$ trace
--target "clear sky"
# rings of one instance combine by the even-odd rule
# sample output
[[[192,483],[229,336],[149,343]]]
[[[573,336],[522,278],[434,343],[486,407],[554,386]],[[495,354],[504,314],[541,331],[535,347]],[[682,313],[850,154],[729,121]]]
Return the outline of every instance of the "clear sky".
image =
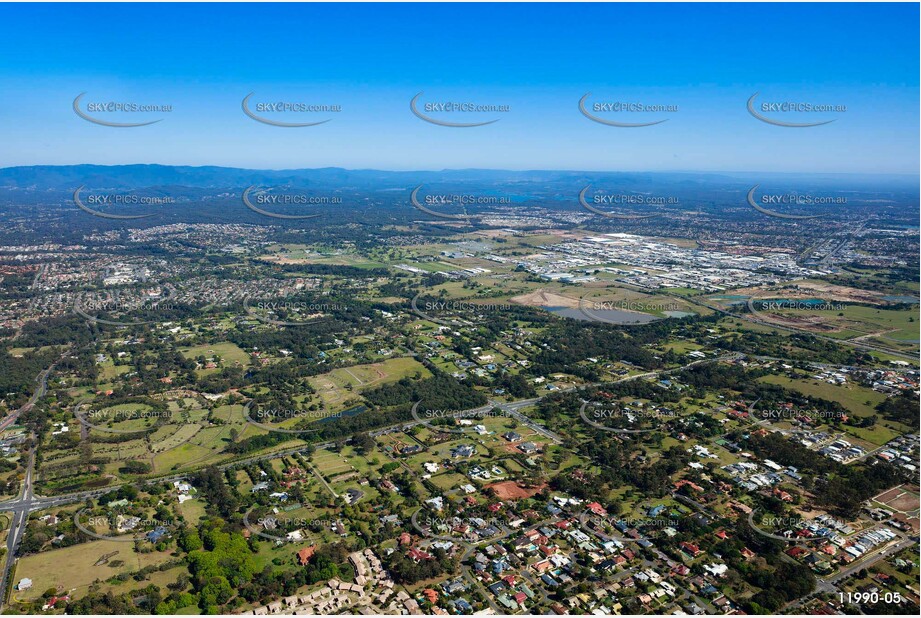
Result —
[[[917,173],[919,168],[919,8],[917,4],[685,4],[383,5],[200,4],[0,5],[0,89],[7,103],[0,107],[0,165],[152,163],[270,168],[341,167],[403,170],[457,168]],[[421,90],[425,101],[451,100],[510,106],[508,113],[431,116],[462,122],[500,118],[494,125],[454,129],[424,122],[411,113],[408,101]],[[77,117],[71,103],[83,91],[86,101],[119,101],[173,105],[170,113],[95,116],[120,122],[164,118],[159,124],[135,128],[105,128]],[[334,119],[315,127],[281,128],[255,122],[243,114],[240,100],[253,91],[255,101],[289,101],[341,105],[341,113],[264,115],[288,121]],[[609,127],[587,119],[578,110],[579,99],[591,91],[591,102],[626,101],[678,106],[677,113],[598,115],[625,123],[668,118],[668,122],[644,128]],[[761,100],[846,105],[845,113],[764,114],[791,122],[836,119],[832,124],[808,128],[777,127],[753,118],[745,103],[757,91]]]

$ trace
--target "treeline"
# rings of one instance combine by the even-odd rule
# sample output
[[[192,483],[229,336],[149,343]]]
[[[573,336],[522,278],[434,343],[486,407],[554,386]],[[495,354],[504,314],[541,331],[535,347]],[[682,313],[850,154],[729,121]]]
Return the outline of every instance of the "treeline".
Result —
[[[365,398],[377,407],[373,410],[361,411],[352,415],[313,423],[317,430],[309,434],[292,434],[273,432],[230,443],[225,450],[230,453],[241,454],[250,453],[295,440],[308,440],[312,442],[327,442],[345,439],[356,433],[369,431],[414,420],[410,411],[415,401],[421,401],[433,408],[448,410],[467,410],[486,405],[486,396],[446,374],[438,372],[433,377],[415,381],[405,378],[397,382],[378,387],[364,393]]]
[[[888,398],[876,406],[876,410],[887,420],[900,423],[905,425],[916,431],[919,429],[919,402],[918,397],[911,392],[906,391],[899,395]]]
[[[463,410],[475,408],[485,405],[488,399],[484,395],[431,366],[435,373],[432,377],[420,380],[402,379],[395,383],[378,387],[364,393],[364,397],[378,409],[314,423],[318,431],[308,434],[289,434],[277,432],[251,437],[228,445],[225,451],[237,454],[249,453],[297,439],[321,442],[340,440],[356,433],[368,431],[413,420],[410,410],[414,402],[422,401],[429,407],[446,410]]]
[[[220,471],[215,466],[210,466],[198,472],[192,479],[192,483],[200,492],[208,505],[223,517],[230,518],[236,511],[239,505],[236,496],[227,486]]]
[[[838,365],[861,366],[871,365],[875,362],[869,353],[804,334],[796,333],[763,333],[740,329],[738,336],[730,339],[726,337],[720,341],[721,347],[729,351],[741,352],[749,354],[788,358],[795,361],[806,362],[821,362]]]
[[[608,325],[565,320],[554,324],[542,334],[541,339],[548,347],[543,349],[533,358],[530,372],[536,375],[548,375],[561,372],[573,374],[590,381],[599,381],[601,376],[594,367],[581,364],[587,357],[595,357],[622,360],[646,369],[659,369],[667,362],[677,362],[678,357],[671,358],[668,353],[659,359],[643,345],[660,340],[670,332],[671,326],[655,326],[655,324],[666,324],[668,320],[631,329],[628,336],[624,331]]]
[[[852,518],[859,512],[862,502],[889,488],[909,480],[909,475],[895,466],[872,459],[848,465],[843,465],[774,432],[765,436],[751,435],[746,445],[761,459],[771,459],[782,465],[796,467],[801,474],[811,476],[814,484],[811,490],[817,503],[825,506],[843,517]]]
[[[74,313],[70,313],[62,316],[54,317],[28,322],[24,325],[21,333],[16,342],[19,347],[61,346],[73,344],[79,346],[92,342],[95,334],[88,328],[86,319]]]
[[[575,476],[571,470],[552,479],[551,486],[555,489],[583,499],[597,500],[604,504],[611,490],[628,485],[632,485],[649,497],[662,497],[672,488],[671,476],[686,467],[692,458],[683,448],[675,447],[665,450],[662,457],[651,462],[640,456],[639,446],[628,442],[622,442],[598,430],[593,439],[579,445],[579,454],[588,458],[600,469],[596,475],[583,470]]]
[[[487,398],[481,393],[472,389],[449,375],[439,372],[432,377],[416,381],[404,378],[395,383],[384,385],[364,393],[364,397],[371,403],[381,407],[410,406],[416,402],[423,402],[426,406],[447,410],[464,410],[479,407],[486,404]]]
[[[353,266],[310,263],[301,263],[297,264],[285,264],[273,265],[273,267],[284,272],[300,275],[306,274],[319,275],[327,275],[339,277],[347,279],[365,279],[391,276],[391,272],[385,268],[361,268]]]
[[[404,585],[411,585],[420,581],[432,579],[440,576],[445,573],[454,572],[456,565],[454,561],[448,557],[444,549],[436,548],[431,552],[432,559],[424,559],[417,562],[401,551],[396,551],[385,557],[383,563],[395,582]]]
[[[33,394],[37,388],[36,378],[40,372],[49,367],[60,355],[59,351],[52,349],[29,352],[20,357],[11,356],[8,349],[4,349],[0,355],[0,397],[6,400],[8,408],[15,409],[26,403]]]

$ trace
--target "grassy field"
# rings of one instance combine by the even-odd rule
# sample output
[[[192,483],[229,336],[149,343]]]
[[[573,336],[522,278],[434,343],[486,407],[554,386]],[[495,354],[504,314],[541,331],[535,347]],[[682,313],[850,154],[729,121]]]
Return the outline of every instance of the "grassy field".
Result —
[[[851,384],[840,386],[810,379],[792,379],[786,376],[772,375],[758,379],[764,382],[780,385],[810,396],[839,403],[855,416],[866,417],[876,414],[875,406],[886,399],[885,395],[864,387]],[[909,429],[903,425],[880,419],[873,427],[863,428],[842,426],[849,434],[872,445],[880,446]]]
[[[196,498],[193,499],[187,500],[180,505],[179,506],[180,512],[191,525],[197,524],[200,519],[205,516],[205,504],[203,500]]]
[[[419,373],[423,378],[432,376],[429,371],[413,358],[403,357],[391,359],[378,363],[341,368],[310,378],[309,382],[316,391],[328,411],[335,412],[348,407],[347,403],[356,399],[360,391],[397,381],[405,377]]]
[[[316,470],[321,473],[324,477],[333,479],[350,472],[360,472],[360,470],[348,459],[342,454],[323,449],[315,451],[310,460]]]
[[[350,266],[369,269],[385,267],[384,263],[376,261],[354,254],[340,253],[336,251],[324,252],[318,252],[308,251],[305,246],[293,245],[285,245],[283,250],[278,246],[268,247],[269,253],[259,257],[265,261],[292,264],[298,263],[307,264],[320,264],[344,266]]]
[[[16,578],[28,577],[33,580],[33,587],[27,591],[13,593],[14,598],[33,600],[40,597],[44,591],[55,587],[59,592],[66,592],[72,596],[81,596],[86,593],[90,585],[97,580],[105,580],[120,573],[130,573],[149,565],[158,564],[171,559],[169,552],[135,553],[131,543],[108,540],[99,540],[60,549],[56,549],[24,557],[17,563]],[[120,561],[124,563],[116,567],[106,566],[94,566],[102,557],[117,552],[109,558],[109,562]]]
[[[810,396],[837,402],[854,414],[863,417],[869,416],[876,413],[874,407],[886,399],[885,395],[864,387],[850,384],[842,386],[833,385],[822,381],[806,379],[792,379],[786,376],[777,375],[761,377],[760,381],[783,386]]]
[[[816,318],[824,325],[834,330],[822,333],[832,337],[846,339],[873,334],[881,335],[896,341],[917,343],[919,339],[918,308],[896,310],[860,305],[845,305],[841,308],[819,309],[786,309],[782,308],[775,310],[759,309],[759,312],[767,316],[775,315],[790,320],[800,320],[808,318]]]
[[[691,351],[702,349],[702,346],[692,342],[686,341],[674,341],[676,342],[671,342],[662,347],[667,350],[670,350],[678,354],[685,354]]]
[[[219,358],[223,362],[224,366],[232,366],[236,363],[245,366],[249,365],[250,360],[249,355],[234,344],[229,342],[223,342],[212,344],[193,347],[179,350],[187,359],[194,359],[203,355],[206,359]]]
[[[99,427],[125,432],[140,431],[153,427],[158,419],[157,415],[150,406],[138,403],[129,403],[99,409],[83,410],[87,422]],[[108,432],[100,431],[101,435]]]
[[[128,365],[115,365],[113,361],[110,359],[99,365],[100,372],[101,374],[99,380],[109,382],[121,375],[131,371],[131,367]]]

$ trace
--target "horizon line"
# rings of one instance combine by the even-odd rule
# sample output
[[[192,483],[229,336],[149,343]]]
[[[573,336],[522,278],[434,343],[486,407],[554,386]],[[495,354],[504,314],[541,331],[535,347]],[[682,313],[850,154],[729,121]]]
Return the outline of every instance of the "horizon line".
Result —
[[[52,164],[37,164],[2,166],[0,171],[36,167],[59,168],[89,166],[109,168],[146,166],[153,167],[203,169],[207,168],[269,172],[308,171],[339,170],[350,172],[419,173],[462,172],[468,171],[525,173],[532,172],[610,173],[684,174],[756,174],[834,176],[868,176],[917,178],[921,179],[921,170],[916,174],[901,172],[840,172],[818,171],[769,171],[747,170],[698,170],[690,169],[656,170],[601,169],[565,168],[491,168],[467,167],[432,169],[351,168],[338,166],[267,168],[231,166],[223,165],[201,165],[158,163],[124,163],[110,164],[88,163]]]

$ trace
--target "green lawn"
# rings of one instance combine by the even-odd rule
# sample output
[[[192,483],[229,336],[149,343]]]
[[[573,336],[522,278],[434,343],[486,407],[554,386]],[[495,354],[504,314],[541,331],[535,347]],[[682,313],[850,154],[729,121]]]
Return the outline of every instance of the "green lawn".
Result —
[[[863,417],[875,414],[875,406],[885,400],[886,395],[861,386],[850,384],[840,386],[818,381],[813,379],[792,379],[782,375],[772,375],[759,378],[764,382],[783,386],[810,396],[837,402],[854,414]]]

